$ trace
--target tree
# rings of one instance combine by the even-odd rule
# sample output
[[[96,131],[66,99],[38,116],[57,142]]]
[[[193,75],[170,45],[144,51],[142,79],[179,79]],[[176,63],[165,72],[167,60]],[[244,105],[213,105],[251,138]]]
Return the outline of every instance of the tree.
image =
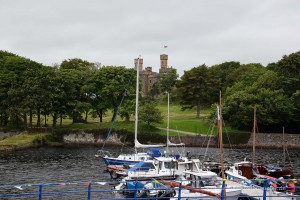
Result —
[[[227,88],[224,100],[224,119],[228,120],[231,125],[237,128],[244,129],[251,129],[253,118],[253,109],[255,105],[257,108],[257,120],[260,125],[265,127],[278,126],[286,124],[291,120],[294,108],[290,98],[285,93],[277,84],[279,78],[277,73],[268,70],[258,65],[247,64],[240,67],[236,73],[235,71],[236,76],[240,76],[232,87]],[[243,71],[239,70],[243,69]]]
[[[267,66],[267,68],[277,73],[278,77],[277,81],[276,83],[279,88],[283,89],[292,102],[295,108],[294,110],[293,117],[290,123],[291,129],[298,131],[300,126],[299,125],[300,107],[299,102],[300,80],[300,51],[288,55],[284,55],[281,60],[275,63],[272,63]]]
[[[93,107],[100,115],[102,111],[110,108],[113,109],[113,113],[112,120],[116,118],[118,107],[124,95],[125,95],[124,101],[126,101],[134,98],[135,90],[135,84],[131,84],[136,81],[136,72],[132,69],[127,69],[121,66],[117,67],[111,66],[105,66],[100,68],[95,75],[93,83],[96,84],[91,87],[95,89],[93,91],[95,99],[94,97],[95,103],[94,101]]]
[[[269,127],[274,126],[279,126],[281,127],[289,122],[293,115],[293,105],[287,96],[285,95],[283,90],[271,90],[266,88],[262,88],[251,86],[242,91],[238,91],[234,93],[227,97],[224,101],[223,113],[224,119],[228,121],[232,126],[241,129],[251,129],[253,122],[253,109],[255,105],[257,108],[257,120],[260,125]]]
[[[22,121],[22,110],[23,108],[22,103],[22,98],[21,91],[24,96],[25,95],[24,88],[22,88],[23,74],[26,69],[29,65],[31,61],[28,59],[23,58],[14,54],[4,51],[0,51],[0,124],[4,126],[8,125],[10,118],[10,123],[15,126],[19,126]],[[17,95],[19,92],[20,96]]]
[[[176,69],[171,69],[168,73],[160,74],[159,79],[159,87],[161,92],[171,92],[172,88],[174,88],[176,84],[178,77],[178,73],[177,75]]]
[[[144,122],[149,126],[153,123],[161,123],[162,121],[162,116],[160,111],[156,106],[155,102],[153,101],[145,101],[139,108],[139,119]]]
[[[130,100],[126,100],[121,107],[120,112],[120,116],[122,119],[125,118],[125,121],[128,122],[130,121],[130,116],[135,114],[135,100],[133,99],[128,99]]]
[[[273,63],[269,64],[267,68],[274,71],[279,74],[278,75],[279,77],[278,81],[280,84],[282,89],[290,96],[291,96],[298,90],[300,90],[300,50],[299,52],[293,53],[289,55],[284,55],[283,58],[276,63]]]
[[[152,97],[154,97],[160,94],[161,94],[160,88],[160,84],[161,83],[157,82],[155,83],[154,83],[150,91],[151,98]]]
[[[225,62],[221,64],[215,65],[210,67],[209,70],[212,72],[213,76],[218,77],[220,81],[220,86],[219,90],[225,91],[227,87],[233,86],[234,82],[233,80],[229,78],[231,73],[236,70],[241,66],[239,62],[230,61],[232,62],[230,62]]]
[[[109,107],[109,103],[105,98],[102,92],[102,91],[104,87],[105,83],[102,78],[103,74],[101,72],[101,68],[98,68],[94,76],[88,81],[84,87],[84,90],[87,95],[90,96],[91,102],[90,100],[93,118],[99,117],[99,122],[102,123],[103,121],[103,117],[106,113]]]
[[[86,95],[85,90],[82,88],[91,77],[96,72],[96,68],[94,64],[77,58],[73,59],[71,59],[63,61],[60,66],[60,70],[66,72],[72,76],[73,78],[73,83],[72,85],[75,90],[73,91],[75,92],[73,97],[74,97],[73,105],[69,107],[68,114],[72,117],[73,121],[73,123],[81,122],[85,122],[87,121],[82,119],[82,113],[85,112],[87,117],[87,112],[89,112],[91,106],[90,106],[89,102],[90,100],[88,95]]]
[[[226,90],[225,94],[225,98],[230,95],[233,94],[238,91],[242,91],[246,89],[248,87],[252,85],[256,82],[257,82],[259,78],[267,72],[267,69],[265,68],[260,64],[256,64],[250,63],[251,64],[246,64],[242,65],[231,73],[228,77],[228,81],[229,80],[234,83],[231,87],[227,87]],[[263,82],[265,80],[261,79],[262,83]]]
[[[190,109],[196,106],[197,110],[196,118],[200,118],[200,103],[204,104],[208,104],[212,103],[215,98],[213,97],[218,97],[218,93],[219,93],[217,85],[219,85],[219,81],[218,77],[214,77],[212,73],[208,69],[206,65],[201,65],[203,66],[195,67],[188,71],[185,71],[183,75],[177,85],[178,92],[181,106],[182,105],[182,110],[186,109]]]
[[[300,121],[300,90],[298,90],[292,95],[291,99],[295,107],[295,110],[293,118],[292,122],[293,121],[296,125],[297,123],[297,127],[299,127]]]
[[[5,80],[8,87],[7,94],[7,98],[5,102],[7,109],[6,113],[9,113],[10,120],[16,122],[15,126],[19,125],[22,120],[23,122],[23,126],[26,130],[27,124],[27,116],[31,109],[37,109],[33,106],[42,100],[35,98],[41,95],[40,93],[38,94],[32,92],[37,84],[38,80],[36,75],[42,70],[43,66],[40,64],[25,58],[17,56],[7,56],[2,59],[2,70],[4,70],[4,74],[8,75]]]

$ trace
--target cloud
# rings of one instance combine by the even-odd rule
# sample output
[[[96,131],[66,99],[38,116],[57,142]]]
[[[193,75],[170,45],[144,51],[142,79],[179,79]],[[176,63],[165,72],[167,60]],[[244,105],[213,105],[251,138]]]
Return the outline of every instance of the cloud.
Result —
[[[152,66],[154,71],[158,71],[160,65],[159,56],[163,52],[169,54],[169,65],[176,67],[181,75],[186,70],[204,63],[211,65],[233,60],[244,63],[255,62],[265,64],[279,60],[282,56],[299,50],[300,39],[299,35],[300,29],[298,25],[300,18],[300,2],[296,0],[273,1],[269,0],[254,0],[250,1],[230,0],[225,1],[217,0],[204,1],[194,0],[166,0],[162,1],[138,0],[91,0],[87,1],[81,0],[46,0],[42,1],[34,0],[15,0],[7,1],[1,0],[0,15],[0,22],[1,26],[0,39],[1,49],[10,51],[48,65],[59,63],[65,59],[78,57],[93,62],[100,62],[105,65],[119,65],[132,67],[134,58],[141,54],[144,59],[144,67]],[[167,50],[162,47],[168,45]]]

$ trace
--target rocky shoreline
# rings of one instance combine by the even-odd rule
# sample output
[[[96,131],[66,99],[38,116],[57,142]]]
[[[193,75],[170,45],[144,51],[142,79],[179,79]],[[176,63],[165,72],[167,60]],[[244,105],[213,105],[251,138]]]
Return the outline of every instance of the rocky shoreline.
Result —
[[[171,142],[178,143],[184,143],[186,147],[201,147],[205,143],[205,147],[208,141],[210,142],[209,147],[218,147],[218,142],[216,137],[211,137],[199,135],[200,136],[192,136],[176,137],[170,136],[169,138]],[[72,133],[64,135],[64,139],[65,143],[72,144],[92,144],[96,145],[103,144],[105,138],[97,137],[96,139],[93,134],[90,134],[82,132],[81,134],[76,133]],[[256,135],[256,145],[259,149],[261,147],[274,148],[282,148],[282,134],[272,133],[265,133]],[[286,147],[290,149],[300,149],[300,135],[296,134],[285,134]],[[246,143],[234,144],[224,144],[224,148],[228,148],[232,147],[237,148],[247,148],[252,147],[253,142],[252,135]],[[107,143],[107,145],[118,145],[122,143],[122,137],[117,134],[112,134],[110,138]],[[133,145],[133,143],[127,143],[127,145]]]
[[[63,134],[63,137],[61,137],[61,142],[62,146],[83,145],[102,145],[106,138],[104,136],[100,136],[94,133],[91,133],[81,130],[79,131]],[[206,148],[208,141],[209,143],[209,147],[218,147],[218,139],[215,137],[211,137],[200,135],[197,136],[193,136],[175,137],[169,137],[170,141],[174,143],[184,143],[186,147],[202,147],[204,143]],[[283,144],[282,139],[282,134],[272,133],[262,133],[256,135],[256,144],[257,148],[261,147],[274,149],[278,148],[282,148]],[[289,149],[300,149],[300,134],[285,134],[286,147]],[[253,142],[252,135],[249,135],[246,142],[237,141],[234,143],[225,143],[223,148],[248,148],[252,147]],[[23,145],[17,146],[0,146],[0,151],[9,151],[20,150],[28,148],[34,148],[43,146],[43,144],[34,142]],[[110,137],[105,144],[108,146],[116,146],[122,144],[124,140],[122,135],[116,133],[112,133]],[[125,145],[129,145],[133,146],[133,143],[127,141]],[[162,136],[162,141],[166,140]]]

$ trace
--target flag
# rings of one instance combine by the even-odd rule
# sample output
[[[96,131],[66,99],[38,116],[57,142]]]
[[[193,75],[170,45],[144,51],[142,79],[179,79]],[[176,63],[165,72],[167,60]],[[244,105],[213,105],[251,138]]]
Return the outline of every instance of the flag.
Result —
[[[165,45],[164,44],[164,48],[167,48],[169,46]]]

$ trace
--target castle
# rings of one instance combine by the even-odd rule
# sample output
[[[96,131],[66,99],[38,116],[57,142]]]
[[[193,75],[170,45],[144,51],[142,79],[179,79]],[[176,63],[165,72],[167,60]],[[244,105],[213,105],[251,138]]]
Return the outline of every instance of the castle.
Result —
[[[134,61],[134,69],[137,70],[137,67],[139,67],[139,78],[142,83],[142,94],[144,95],[148,95],[152,88],[154,84],[158,81],[160,74],[164,74],[169,73],[172,69],[172,67],[168,67],[168,55],[164,54],[161,54],[160,57],[161,65],[159,71],[159,73],[155,72],[152,71],[152,67],[149,66],[145,68],[145,71],[143,68],[143,59],[141,58],[139,58],[139,62],[138,62],[138,58],[135,58]],[[139,66],[136,65],[139,63]]]

